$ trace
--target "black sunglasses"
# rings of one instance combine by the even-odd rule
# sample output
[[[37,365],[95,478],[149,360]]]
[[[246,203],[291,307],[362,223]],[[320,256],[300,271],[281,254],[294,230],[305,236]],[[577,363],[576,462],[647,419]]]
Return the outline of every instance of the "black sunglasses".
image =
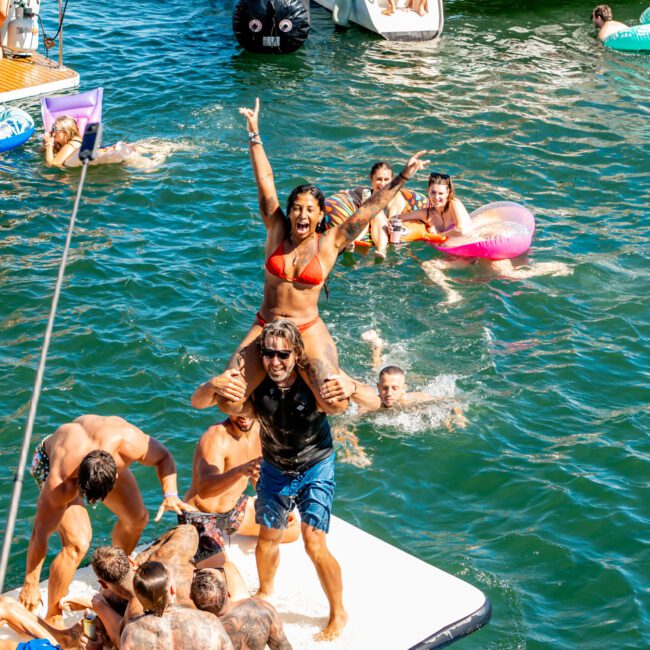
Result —
[[[261,349],[261,353],[263,357],[270,359],[274,358],[276,356],[281,359],[284,360],[288,359],[292,352],[291,350],[279,350],[263,347]]]
[[[439,178],[443,180],[448,181],[450,180],[450,175],[441,173],[435,173],[435,172],[430,174],[429,181],[431,182],[434,178]]]

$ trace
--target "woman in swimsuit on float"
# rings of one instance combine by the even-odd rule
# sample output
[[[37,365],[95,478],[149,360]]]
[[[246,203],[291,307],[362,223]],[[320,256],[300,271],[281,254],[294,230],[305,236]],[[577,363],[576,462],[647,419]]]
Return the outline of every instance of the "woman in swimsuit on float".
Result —
[[[211,380],[217,404],[236,402],[249,395],[263,379],[264,371],[256,345],[251,345],[260,334],[265,323],[280,318],[290,318],[302,333],[308,365],[300,372],[312,390],[319,391],[328,377],[339,373],[338,355],[335,344],[318,313],[318,299],[322,288],[340,252],[359,235],[375,215],[385,208],[408,179],[428,163],[419,159],[424,151],[415,154],[400,173],[383,189],[375,193],[345,222],[325,231],[324,195],[313,185],[301,185],[293,190],[288,198],[286,218],[280,206],[274,182],[272,169],[263,147],[258,126],[259,98],[254,109],[241,108],[239,112],[246,117],[249,133],[251,163],[257,183],[260,212],[267,231],[265,249],[266,262],[264,297],[255,322],[238,348],[220,382],[218,377]],[[330,413],[341,412],[347,407],[347,399],[333,404]],[[237,383],[242,392],[233,389]]]

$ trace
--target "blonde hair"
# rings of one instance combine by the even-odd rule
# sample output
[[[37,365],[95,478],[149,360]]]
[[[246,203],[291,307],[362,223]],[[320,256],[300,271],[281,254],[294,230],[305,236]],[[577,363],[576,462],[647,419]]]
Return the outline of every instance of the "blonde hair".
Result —
[[[69,116],[60,116],[54,121],[52,129],[63,132],[68,135],[68,142],[76,137],[79,138],[81,137],[76,120]],[[55,151],[59,150],[61,145],[56,146],[55,142]]]

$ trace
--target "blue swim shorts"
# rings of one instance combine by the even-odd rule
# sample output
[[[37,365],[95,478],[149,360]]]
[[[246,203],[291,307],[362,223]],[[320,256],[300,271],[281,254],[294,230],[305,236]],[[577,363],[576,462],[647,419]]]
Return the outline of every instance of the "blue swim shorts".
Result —
[[[288,515],[296,505],[303,523],[328,533],[335,486],[335,454],[331,453],[329,457],[319,462],[302,472],[288,473],[266,461],[262,460],[260,476],[257,486],[256,513],[256,522],[268,528],[283,529],[287,527]]]
[[[27,642],[22,642],[17,645],[17,650],[49,650],[56,649],[60,650],[60,645],[52,645],[50,641],[45,639],[34,639]]]

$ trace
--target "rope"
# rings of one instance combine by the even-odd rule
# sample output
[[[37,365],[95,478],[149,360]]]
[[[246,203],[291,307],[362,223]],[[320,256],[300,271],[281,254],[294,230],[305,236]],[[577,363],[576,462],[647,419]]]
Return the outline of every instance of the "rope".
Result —
[[[0,559],[0,593],[3,592],[6,573],[22,487],[24,482],[24,475],[38,403],[40,395],[46,360],[63,279],[73,231],[81,195],[87,170],[87,159],[83,164],[80,181],[68,228],[66,240],[60,264],[42,349],[33,390],[28,417],[23,440],[19,463],[14,479],[14,483]]]

